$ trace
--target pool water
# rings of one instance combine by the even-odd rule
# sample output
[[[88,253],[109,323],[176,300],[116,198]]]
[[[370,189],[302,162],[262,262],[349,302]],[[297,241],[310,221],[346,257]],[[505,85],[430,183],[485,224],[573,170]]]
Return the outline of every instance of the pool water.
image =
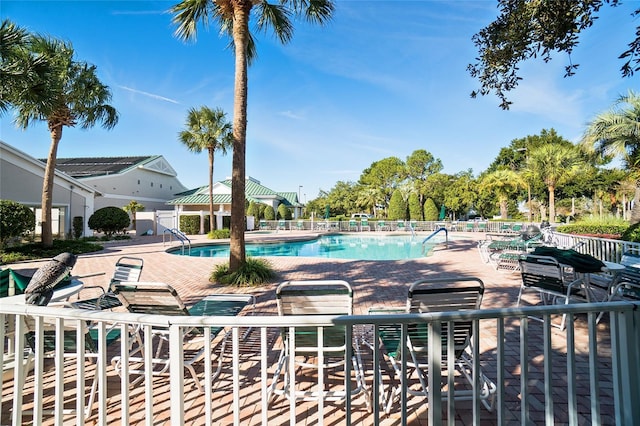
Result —
[[[246,243],[246,254],[253,257],[270,256],[288,256],[367,260],[397,260],[421,258],[429,255],[434,246],[445,241],[445,237],[438,234],[422,245],[425,236],[397,235],[375,236],[347,235],[326,235],[313,240],[270,243]],[[209,245],[192,247],[189,255],[197,257],[229,257],[229,244],[213,244]],[[182,254],[180,249],[169,251],[174,254]]]

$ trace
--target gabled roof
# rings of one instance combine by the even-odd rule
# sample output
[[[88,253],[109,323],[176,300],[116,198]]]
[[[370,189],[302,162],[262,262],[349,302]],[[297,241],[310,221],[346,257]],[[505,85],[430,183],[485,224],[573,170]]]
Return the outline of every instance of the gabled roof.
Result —
[[[300,206],[297,202],[297,194],[294,192],[276,192],[260,184],[260,182],[252,178],[247,177],[245,185],[245,194],[247,202],[264,202],[265,199],[276,199],[288,206]],[[208,184],[194,189],[178,193],[176,198],[167,202],[167,204],[178,205],[194,205],[209,204]],[[213,184],[213,204],[231,204],[231,179],[227,179]]]
[[[56,161],[56,168],[70,176],[77,178],[82,178],[102,176],[125,173],[136,168],[142,168],[156,172],[176,177],[176,173],[171,167],[161,156],[157,155],[152,156],[107,157],[58,158]],[[46,159],[41,161],[46,162]]]

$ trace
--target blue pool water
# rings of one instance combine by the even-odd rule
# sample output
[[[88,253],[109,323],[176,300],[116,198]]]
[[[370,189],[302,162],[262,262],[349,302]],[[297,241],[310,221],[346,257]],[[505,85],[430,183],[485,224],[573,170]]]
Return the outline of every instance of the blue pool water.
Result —
[[[432,238],[423,246],[422,242],[426,236],[396,235],[375,236],[347,235],[329,235],[306,241],[246,243],[246,254],[253,257],[268,256],[288,256],[367,260],[397,260],[421,258],[427,256],[435,245],[445,241],[445,236],[437,235]],[[229,244],[210,244],[212,245],[196,246],[192,247],[189,255],[197,257],[229,257]],[[180,249],[169,251],[174,254],[182,254]]]

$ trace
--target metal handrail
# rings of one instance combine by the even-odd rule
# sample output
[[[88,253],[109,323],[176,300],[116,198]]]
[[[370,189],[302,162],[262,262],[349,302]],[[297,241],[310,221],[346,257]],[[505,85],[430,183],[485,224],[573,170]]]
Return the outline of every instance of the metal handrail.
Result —
[[[182,254],[184,254],[185,242],[188,244],[188,252],[190,255],[191,246],[191,242],[189,238],[183,232],[176,228],[168,228],[163,231],[163,247],[165,243],[165,236],[168,232],[171,237],[170,241],[171,243],[174,235],[181,243],[181,248]]]

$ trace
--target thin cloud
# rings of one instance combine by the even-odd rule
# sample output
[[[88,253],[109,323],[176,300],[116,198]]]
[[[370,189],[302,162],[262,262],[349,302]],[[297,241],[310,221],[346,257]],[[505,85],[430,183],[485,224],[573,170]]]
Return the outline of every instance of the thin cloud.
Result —
[[[303,116],[292,111],[288,110],[284,111],[279,112],[279,115],[296,120],[302,120],[303,118]]]
[[[120,85],[116,86],[127,91],[149,97],[155,99],[175,104],[180,104],[180,102],[166,97],[147,92]]]

